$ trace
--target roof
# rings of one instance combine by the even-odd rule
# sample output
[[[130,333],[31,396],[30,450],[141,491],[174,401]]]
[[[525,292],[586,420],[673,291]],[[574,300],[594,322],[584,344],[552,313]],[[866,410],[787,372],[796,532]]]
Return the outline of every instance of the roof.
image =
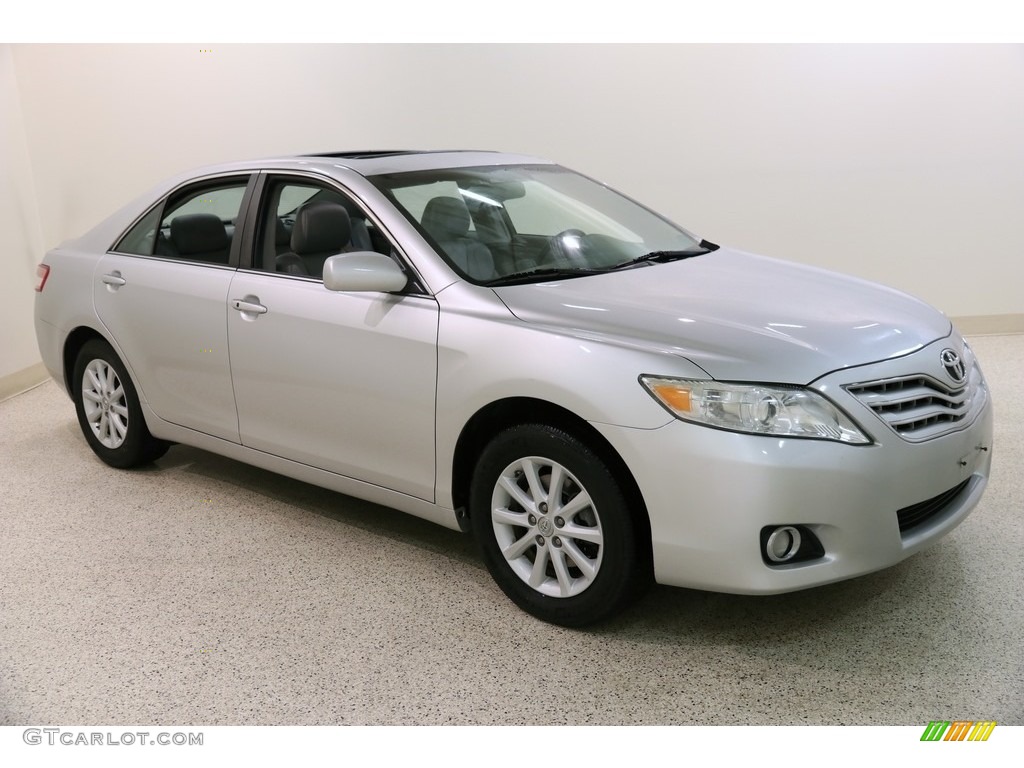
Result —
[[[273,158],[274,165],[292,167],[298,162],[312,169],[318,168],[326,171],[332,167],[345,167],[365,176],[447,168],[503,165],[542,164],[553,164],[548,160],[531,156],[491,151],[471,150],[371,150],[367,151],[335,151],[306,155]],[[260,164],[252,162],[251,167]]]

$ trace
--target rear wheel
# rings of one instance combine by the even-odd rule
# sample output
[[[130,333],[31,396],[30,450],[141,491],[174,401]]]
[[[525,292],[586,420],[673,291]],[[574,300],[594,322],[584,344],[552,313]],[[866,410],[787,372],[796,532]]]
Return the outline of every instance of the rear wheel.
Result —
[[[523,425],[501,432],[485,448],[476,467],[471,488],[471,521],[489,571],[507,596],[526,611],[543,620],[566,626],[581,626],[605,619],[623,608],[640,591],[644,573],[636,540],[636,530],[623,489],[606,462],[574,436],[547,425]]]
[[[91,448],[105,463],[118,468],[126,468],[150,462],[160,457],[167,451],[169,444],[152,437],[147,429],[135,389],[121,361],[107,342],[94,338],[84,345],[77,356],[73,374],[74,396],[79,423],[85,437]]]

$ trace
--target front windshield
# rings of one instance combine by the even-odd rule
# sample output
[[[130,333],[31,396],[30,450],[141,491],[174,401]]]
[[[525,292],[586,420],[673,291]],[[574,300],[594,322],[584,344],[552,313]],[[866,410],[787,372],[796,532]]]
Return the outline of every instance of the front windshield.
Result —
[[[489,284],[532,281],[552,276],[573,277],[664,260],[670,256],[685,257],[707,252],[708,244],[625,197],[588,178],[556,165],[461,168],[380,175],[371,179],[426,236],[457,271],[476,283]]]

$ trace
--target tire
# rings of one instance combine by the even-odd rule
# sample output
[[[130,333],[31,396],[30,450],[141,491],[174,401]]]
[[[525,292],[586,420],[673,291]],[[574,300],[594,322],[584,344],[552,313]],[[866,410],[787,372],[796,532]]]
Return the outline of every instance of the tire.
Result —
[[[470,496],[471,525],[490,573],[505,594],[523,610],[544,621],[568,627],[579,627],[601,621],[620,611],[641,592],[646,572],[636,538],[636,529],[623,488],[605,462],[576,437],[557,428],[538,424],[513,427],[500,433],[484,448],[473,474]]]
[[[135,388],[122,362],[108,343],[99,339],[92,339],[84,344],[76,359],[72,381],[74,390],[73,394],[79,423],[87,442],[100,459],[109,465],[118,468],[128,468],[152,462],[168,450],[169,444],[152,437],[147,428]]]

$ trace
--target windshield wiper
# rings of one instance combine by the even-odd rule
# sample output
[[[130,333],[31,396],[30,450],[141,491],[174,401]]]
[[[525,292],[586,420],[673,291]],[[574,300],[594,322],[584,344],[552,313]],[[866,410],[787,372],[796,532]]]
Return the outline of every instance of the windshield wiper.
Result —
[[[487,281],[484,285],[494,287],[532,282],[539,278],[570,278],[605,273],[609,269],[583,268],[558,268],[546,267],[516,272]]]
[[[609,268],[617,270],[645,263],[663,263],[690,258],[708,253],[708,249],[701,249],[697,250],[686,250],[672,251],[668,250],[654,251],[645,254],[615,265]]]
[[[665,250],[653,251],[621,263],[606,267],[591,267],[567,268],[561,267],[544,267],[521,271],[499,277],[483,283],[490,287],[534,282],[539,278],[573,278],[583,276],[600,274],[648,263],[661,263],[689,258],[706,254],[719,248],[719,246],[706,240],[701,240],[697,248],[682,250]]]
[[[662,250],[652,251],[609,268],[617,270],[645,263],[663,263],[685,259],[706,254],[718,248],[720,246],[702,239],[698,248],[682,250]]]

